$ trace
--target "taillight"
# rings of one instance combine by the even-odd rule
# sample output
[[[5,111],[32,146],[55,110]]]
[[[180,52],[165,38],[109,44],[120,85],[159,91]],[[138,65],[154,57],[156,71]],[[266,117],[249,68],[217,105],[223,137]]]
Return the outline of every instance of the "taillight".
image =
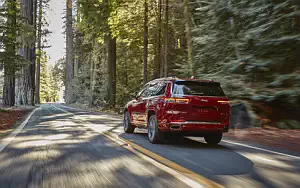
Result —
[[[229,104],[231,102],[229,101],[218,101],[218,103],[225,104]]]
[[[183,104],[187,104],[191,101],[189,99],[181,98],[166,98],[165,101],[167,103],[172,103]]]

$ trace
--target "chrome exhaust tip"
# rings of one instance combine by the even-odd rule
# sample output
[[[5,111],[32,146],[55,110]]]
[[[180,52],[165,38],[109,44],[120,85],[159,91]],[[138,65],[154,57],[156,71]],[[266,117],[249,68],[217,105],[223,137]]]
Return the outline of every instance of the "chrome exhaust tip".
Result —
[[[175,130],[179,130],[181,127],[181,125],[172,125],[170,128],[170,129]]]

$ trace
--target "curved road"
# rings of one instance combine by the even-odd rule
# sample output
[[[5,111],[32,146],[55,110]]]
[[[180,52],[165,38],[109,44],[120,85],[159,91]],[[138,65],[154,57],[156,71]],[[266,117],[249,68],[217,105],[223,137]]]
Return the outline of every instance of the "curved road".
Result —
[[[2,139],[0,143],[3,149],[0,153],[0,187],[134,187],[184,187],[193,186],[195,182],[167,168],[162,167],[126,149],[122,146],[104,136],[102,132],[110,132],[113,137],[132,142],[177,164],[225,187],[300,187],[300,157],[287,155],[257,148],[252,148],[238,145],[233,141],[223,142],[217,147],[208,146],[199,138],[186,138],[180,141],[169,140],[159,145],[153,145],[148,142],[146,131],[136,129],[135,134],[126,134],[122,132],[121,118],[117,116],[82,111],[56,104],[47,104],[41,106],[33,115],[25,127],[14,137]],[[5,144],[10,138],[10,143],[4,148]]]

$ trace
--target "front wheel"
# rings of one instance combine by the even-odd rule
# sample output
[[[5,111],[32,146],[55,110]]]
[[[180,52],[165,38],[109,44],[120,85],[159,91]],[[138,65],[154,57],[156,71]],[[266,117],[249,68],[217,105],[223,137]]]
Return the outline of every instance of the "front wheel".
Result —
[[[219,134],[214,134],[206,136],[204,138],[207,143],[207,144],[211,145],[215,145],[219,144],[222,139],[222,133],[217,133]]]
[[[157,120],[155,115],[151,115],[148,121],[148,137],[149,141],[153,144],[159,143],[161,140],[161,133],[159,132]]]
[[[123,123],[125,133],[133,133],[135,128],[131,123],[130,120],[130,115],[128,111],[127,110],[124,114],[124,118]]]

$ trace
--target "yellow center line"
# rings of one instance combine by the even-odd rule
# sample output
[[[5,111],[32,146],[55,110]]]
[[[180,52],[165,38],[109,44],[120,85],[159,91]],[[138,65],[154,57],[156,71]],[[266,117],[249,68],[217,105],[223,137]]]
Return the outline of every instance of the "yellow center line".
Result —
[[[203,185],[208,188],[219,188],[224,187],[192,171],[173,162],[161,156],[142,147],[134,143],[119,136],[118,138],[129,145],[134,149],[139,152],[163,164],[178,172],[179,172],[189,178]],[[110,132],[105,132],[104,135],[113,136]]]

